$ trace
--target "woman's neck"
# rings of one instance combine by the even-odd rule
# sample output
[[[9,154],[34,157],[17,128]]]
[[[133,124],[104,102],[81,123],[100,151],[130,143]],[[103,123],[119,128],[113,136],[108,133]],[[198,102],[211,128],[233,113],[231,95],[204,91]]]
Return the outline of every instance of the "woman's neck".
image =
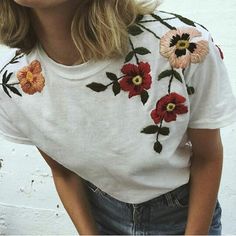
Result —
[[[73,4],[70,1],[66,3],[53,8],[45,9],[32,9],[32,17],[34,28],[40,43],[46,52],[49,56],[51,58],[57,62],[66,65],[73,65],[82,63],[75,45],[72,39],[71,34],[71,25],[73,17],[78,6],[77,2]]]

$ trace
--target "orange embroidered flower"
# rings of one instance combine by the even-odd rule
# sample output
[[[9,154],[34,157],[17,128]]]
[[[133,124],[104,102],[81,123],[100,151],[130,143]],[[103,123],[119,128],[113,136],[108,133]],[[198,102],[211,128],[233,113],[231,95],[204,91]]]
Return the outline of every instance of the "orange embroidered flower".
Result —
[[[172,67],[176,68],[180,68],[184,69],[191,63],[199,63],[203,61],[209,52],[209,46],[208,41],[204,40],[196,41],[196,39],[193,43],[192,38],[199,37],[203,34],[195,28],[179,28],[175,30],[171,30],[164,35],[161,39],[160,44],[160,52],[164,57],[168,58],[170,63]]]
[[[45,80],[41,72],[42,70],[40,62],[36,60],[35,60],[31,62],[29,66],[24,67],[17,73],[17,77],[20,83],[22,90],[26,93],[31,95],[37,92],[41,92],[42,91],[44,86],[45,86]]]

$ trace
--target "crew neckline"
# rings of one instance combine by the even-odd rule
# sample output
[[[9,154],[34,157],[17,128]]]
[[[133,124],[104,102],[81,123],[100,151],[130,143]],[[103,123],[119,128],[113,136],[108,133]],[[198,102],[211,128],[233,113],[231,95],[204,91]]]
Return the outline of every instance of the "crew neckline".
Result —
[[[91,60],[81,64],[68,66],[68,65],[61,64],[55,61],[51,58],[48,55],[40,44],[39,43],[36,47],[36,51],[42,65],[43,63],[45,67],[48,70],[52,69],[57,75],[60,75],[63,79],[74,80],[84,79],[89,77],[97,73],[102,70],[108,65],[112,63],[113,59],[104,59],[99,61]]]

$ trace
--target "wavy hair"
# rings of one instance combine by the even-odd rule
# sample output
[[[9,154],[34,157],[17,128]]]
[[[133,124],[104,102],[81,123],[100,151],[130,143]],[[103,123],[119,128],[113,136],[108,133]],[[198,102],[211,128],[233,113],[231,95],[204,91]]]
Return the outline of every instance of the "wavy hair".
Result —
[[[158,6],[158,1],[154,4],[146,5],[147,2],[142,3],[138,3],[137,0],[83,0],[75,13],[71,26],[71,34],[80,56],[84,62],[93,59],[102,59],[122,56],[128,51],[128,37],[129,37],[127,29],[130,25],[134,24],[137,16],[151,13]],[[17,4],[12,0],[0,0],[0,42],[10,47],[20,48],[24,52],[29,52],[34,48],[38,41],[37,37],[32,24],[30,10],[29,8],[23,7]]]

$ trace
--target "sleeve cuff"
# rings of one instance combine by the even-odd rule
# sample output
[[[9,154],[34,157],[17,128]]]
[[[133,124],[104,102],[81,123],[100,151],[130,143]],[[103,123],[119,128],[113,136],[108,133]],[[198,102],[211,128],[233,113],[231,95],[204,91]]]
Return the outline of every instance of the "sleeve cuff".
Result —
[[[234,124],[236,121],[236,112],[234,113],[232,113],[228,116],[226,116],[219,120],[220,121],[215,120],[211,120],[207,119],[204,121],[205,120],[189,122],[188,127],[189,128],[209,129],[216,129],[221,128]]]

